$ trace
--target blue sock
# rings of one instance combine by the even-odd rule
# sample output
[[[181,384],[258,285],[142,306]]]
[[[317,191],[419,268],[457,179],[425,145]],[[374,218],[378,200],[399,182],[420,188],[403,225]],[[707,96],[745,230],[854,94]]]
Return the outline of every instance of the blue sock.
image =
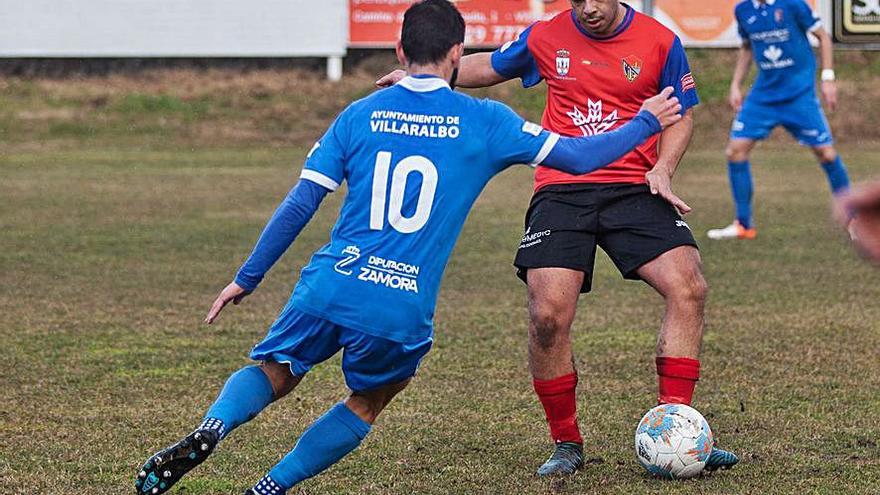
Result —
[[[753,194],[753,185],[749,161],[744,161],[738,162],[730,161],[728,164],[728,173],[734,202],[736,209],[736,218],[743,227],[750,228],[752,220],[752,207],[751,203]]]
[[[248,366],[237,371],[230,376],[217,398],[206,414],[202,426],[217,430],[221,439],[237,427],[253,418],[273,401],[274,395],[272,385],[265,373],[257,366]]]
[[[839,155],[832,161],[823,163],[821,165],[827,176],[833,194],[836,195],[849,189],[850,184],[848,176],[847,170]]]
[[[357,447],[370,431],[371,426],[362,420],[341,401],[318,419],[303,433],[293,450],[289,453],[269,472],[268,477],[276,484],[283,488],[282,493],[302,481],[318,474],[337,462]]]

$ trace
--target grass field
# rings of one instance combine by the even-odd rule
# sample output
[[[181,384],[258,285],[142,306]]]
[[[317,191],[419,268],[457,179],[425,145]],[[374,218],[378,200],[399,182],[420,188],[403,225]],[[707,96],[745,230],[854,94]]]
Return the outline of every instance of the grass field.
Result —
[[[701,241],[707,279],[712,287],[696,407],[706,415],[721,442],[744,459],[735,470],[684,482],[665,482],[648,477],[635,461],[631,443],[635,425],[654,400],[653,346],[662,307],[661,299],[642,284],[622,281],[604,254],[599,259],[593,294],[582,299],[573,331],[580,372],[579,409],[590,464],[576,477],[546,481],[531,475],[551,448],[541,412],[532,392],[526,364],[525,291],[510,267],[530,193],[530,170],[518,168],[497,178],[478,201],[449,265],[437,313],[436,344],[412,386],[395,401],[359,450],[323,475],[302,485],[298,493],[469,494],[682,493],[880,493],[880,274],[857,259],[828,220],[829,193],[821,172],[809,153],[782,139],[761,147],[754,157],[760,237],[752,243],[709,243],[704,230],[731,220],[721,140],[698,136],[676,179],[676,190],[696,209],[687,219]],[[309,114],[280,116],[325,89],[313,80],[305,93],[287,96],[285,86],[210,98],[142,88],[124,89],[126,83],[2,81],[0,89],[0,211],[0,494],[130,493],[135,472],[146,456],[194,427],[228,374],[248,362],[246,356],[285,302],[298,270],[325,240],[344,193],[333,195],[256,293],[210,328],[200,323],[211,302],[248,253],[263,224],[296,177],[309,142],[345,100],[370,91],[365,78],[353,78]],[[303,428],[346,393],[336,359],[314,370],[297,391],[230,436],[212,459],[180,484],[179,494],[239,494],[290,449]],[[840,147],[856,180],[876,175],[880,144],[850,139]],[[246,103],[255,112],[278,111],[276,124],[254,123]],[[718,135],[705,119],[697,133]],[[237,121],[257,134],[234,134]],[[518,93],[510,87],[499,90],[501,97]],[[286,145],[281,136],[301,132]]]

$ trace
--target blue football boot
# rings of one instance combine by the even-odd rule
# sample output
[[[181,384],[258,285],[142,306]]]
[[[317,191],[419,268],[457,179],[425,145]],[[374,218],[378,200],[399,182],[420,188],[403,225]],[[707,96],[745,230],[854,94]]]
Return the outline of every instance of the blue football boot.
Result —
[[[556,446],[552,455],[537,471],[537,476],[562,475],[569,475],[573,474],[579,469],[583,467],[583,449],[582,445],[574,442],[559,442]]]
[[[715,447],[713,447],[709,457],[706,462],[704,469],[707,471],[714,471],[720,469],[729,469],[739,462],[739,458],[731,452]]]

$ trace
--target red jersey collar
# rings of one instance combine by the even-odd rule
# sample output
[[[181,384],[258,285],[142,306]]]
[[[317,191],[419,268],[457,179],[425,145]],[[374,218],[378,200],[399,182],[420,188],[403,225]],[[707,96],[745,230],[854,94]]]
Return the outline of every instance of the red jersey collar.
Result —
[[[625,3],[622,3],[626,10],[626,12],[623,20],[613,33],[607,36],[601,37],[590,34],[578,21],[574,9],[571,10],[571,18],[576,28],[585,36],[594,40],[608,40],[617,36],[626,30],[633,20],[636,11],[629,5]]]

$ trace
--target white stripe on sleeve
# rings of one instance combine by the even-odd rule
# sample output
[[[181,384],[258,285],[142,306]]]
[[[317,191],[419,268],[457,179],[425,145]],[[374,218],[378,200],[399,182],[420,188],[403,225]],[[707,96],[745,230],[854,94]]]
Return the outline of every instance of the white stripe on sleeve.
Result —
[[[326,175],[311,169],[303,169],[300,178],[309,180],[332,191],[335,191],[341,185]]]
[[[540,164],[545,160],[557,143],[560,137],[559,134],[554,133],[550,133],[540,150],[530,165],[531,167],[535,167]]]

